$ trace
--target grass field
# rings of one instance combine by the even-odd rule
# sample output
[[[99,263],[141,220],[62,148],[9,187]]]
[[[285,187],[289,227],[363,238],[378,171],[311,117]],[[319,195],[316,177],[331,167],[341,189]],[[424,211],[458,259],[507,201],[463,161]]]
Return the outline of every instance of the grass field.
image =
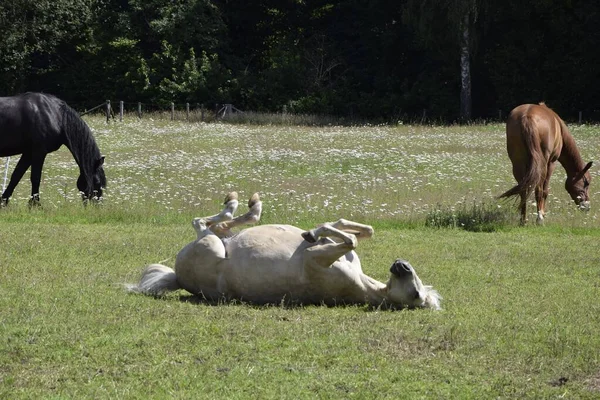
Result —
[[[514,184],[505,150],[503,125],[317,127],[198,124],[145,119],[107,125],[102,119],[88,119],[105,156],[108,183],[103,206],[82,208],[75,186],[78,169],[66,148],[48,156],[41,191],[43,208],[28,210],[29,181],[21,182],[9,207],[0,211],[0,398],[371,398],[555,398],[592,399],[600,397],[600,221],[600,181],[598,165],[592,168],[592,211],[580,214],[563,189],[564,171],[558,167],[552,180],[546,225],[519,227],[515,205],[494,198]],[[383,311],[354,306],[332,308],[322,307],[255,306],[243,303],[205,304],[183,291],[156,298],[127,294],[121,284],[136,281],[144,264],[162,261],[172,267],[176,253],[196,236],[190,223],[192,217],[216,213],[226,193],[236,189],[244,199],[259,191],[264,205],[261,223],[292,223],[306,228],[340,217],[373,224],[376,236],[358,247],[365,272],[378,280],[387,280],[389,265],[396,257],[408,258],[426,284],[431,284],[443,295],[442,310]],[[511,216],[491,234],[425,227],[425,219],[437,209],[456,210],[482,204]],[[600,155],[600,126],[575,126],[571,129],[586,161]]]

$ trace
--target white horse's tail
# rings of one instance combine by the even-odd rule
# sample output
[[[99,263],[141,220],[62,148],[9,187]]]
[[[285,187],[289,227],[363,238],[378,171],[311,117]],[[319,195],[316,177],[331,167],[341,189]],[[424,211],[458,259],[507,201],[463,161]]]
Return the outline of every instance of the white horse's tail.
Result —
[[[173,291],[181,288],[177,280],[175,272],[172,268],[159,264],[153,264],[146,267],[142,273],[139,283],[135,284],[125,284],[126,287],[129,292],[142,293],[142,294],[156,296],[161,295],[167,292]]]

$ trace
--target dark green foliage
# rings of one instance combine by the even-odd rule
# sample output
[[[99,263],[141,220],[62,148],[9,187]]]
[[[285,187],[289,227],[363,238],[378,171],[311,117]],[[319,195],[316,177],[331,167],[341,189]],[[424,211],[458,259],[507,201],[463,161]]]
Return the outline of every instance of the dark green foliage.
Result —
[[[212,109],[216,103],[231,103],[243,110],[276,112],[287,111],[386,121],[431,119],[457,121],[460,110],[460,36],[462,23],[468,15],[473,119],[489,119],[504,115],[519,103],[545,101],[567,120],[577,119],[579,110],[587,120],[600,120],[600,101],[595,89],[599,79],[596,66],[600,64],[600,30],[600,2],[549,1],[545,0],[492,2],[477,0],[375,0],[371,1],[229,0],[75,0],[16,0],[0,2],[0,96],[27,91],[42,91],[59,95],[80,110],[108,99],[159,105],[188,102]]]

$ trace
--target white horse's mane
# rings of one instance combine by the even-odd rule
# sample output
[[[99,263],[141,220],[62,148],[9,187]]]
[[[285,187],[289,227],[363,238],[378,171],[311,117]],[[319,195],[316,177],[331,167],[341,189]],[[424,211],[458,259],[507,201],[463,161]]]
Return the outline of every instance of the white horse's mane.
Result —
[[[425,294],[423,294],[424,302],[424,306],[429,307],[435,310],[441,310],[440,301],[442,300],[442,296],[438,292],[437,290],[433,289],[433,287],[429,285],[425,285],[423,286]]]

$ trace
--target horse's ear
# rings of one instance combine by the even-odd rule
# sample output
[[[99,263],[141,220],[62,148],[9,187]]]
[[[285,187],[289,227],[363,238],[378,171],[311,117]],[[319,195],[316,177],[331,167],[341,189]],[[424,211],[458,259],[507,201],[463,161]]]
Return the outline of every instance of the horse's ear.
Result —
[[[575,176],[574,181],[575,182],[576,182],[583,178],[586,172],[590,169],[593,164],[593,161],[591,161],[586,164],[586,166]]]

